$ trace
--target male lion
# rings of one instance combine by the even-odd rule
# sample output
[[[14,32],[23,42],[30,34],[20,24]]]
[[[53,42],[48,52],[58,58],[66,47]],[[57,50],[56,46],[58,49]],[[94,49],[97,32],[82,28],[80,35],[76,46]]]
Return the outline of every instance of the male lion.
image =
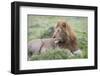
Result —
[[[63,48],[68,49],[74,54],[81,54],[81,51],[78,46],[77,37],[75,32],[72,28],[68,23],[69,22],[63,21],[59,21],[56,26],[52,37],[53,37],[55,42],[59,48]]]
[[[39,54],[44,52],[44,53],[49,49],[62,48],[66,49],[67,52],[69,50],[71,53],[76,54],[80,54],[81,52],[79,49],[77,41],[77,38],[75,33],[69,24],[64,21],[59,21],[54,29],[54,32],[52,37],[50,38],[43,39],[39,39],[33,40],[28,43],[28,49],[30,54],[31,54],[35,53],[33,54],[38,53]]]

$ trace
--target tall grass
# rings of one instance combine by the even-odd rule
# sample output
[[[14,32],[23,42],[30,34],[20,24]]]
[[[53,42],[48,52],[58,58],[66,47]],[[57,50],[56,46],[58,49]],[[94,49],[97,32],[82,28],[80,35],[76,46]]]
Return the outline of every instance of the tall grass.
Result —
[[[32,60],[49,60],[47,59],[52,60],[57,59],[55,60],[60,59],[72,59],[83,58],[83,56],[77,55],[70,54],[72,53],[68,51],[70,50],[64,49],[60,49],[56,48],[58,49],[49,49],[48,52],[43,53],[39,54],[37,54],[31,55],[33,56],[29,59]]]

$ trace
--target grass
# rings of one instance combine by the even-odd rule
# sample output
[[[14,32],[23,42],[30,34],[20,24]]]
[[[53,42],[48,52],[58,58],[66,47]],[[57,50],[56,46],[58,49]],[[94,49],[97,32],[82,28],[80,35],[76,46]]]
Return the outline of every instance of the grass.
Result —
[[[76,55],[71,55],[71,53],[67,51],[70,51],[65,49],[60,49],[56,48],[58,49],[49,49],[48,52],[39,54],[35,54],[29,59],[32,60],[49,60],[47,59],[52,60],[57,59],[55,60],[60,59],[72,59],[83,58],[83,57],[78,55],[74,56]]]
[[[84,58],[88,58],[88,48],[87,44],[88,46],[88,40],[87,42],[88,38],[87,34],[88,34],[87,30],[88,32],[87,27],[88,26],[87,23],[88,25],[87,20],[88,22],[87,17],[77,17],[69,16],[65,17],[57,16],[40,16],[28,15],[28,41],[30,41],[34,39],[50,38],[51,37],[53,32],[53,28],[57,23],[59,20],[64,19],[70,23],[70,24],[73,28],[77,34],[78,41],[79,47],[82,51],[82,55],[83,55],[82,57],[78,56],[70,56],[67,51],[66,51],[63,49],[49,49],[48,52],[38,55],[34,54],[32,56],[30,59],[33,60],[46,60],[61,59],[69,59]]]

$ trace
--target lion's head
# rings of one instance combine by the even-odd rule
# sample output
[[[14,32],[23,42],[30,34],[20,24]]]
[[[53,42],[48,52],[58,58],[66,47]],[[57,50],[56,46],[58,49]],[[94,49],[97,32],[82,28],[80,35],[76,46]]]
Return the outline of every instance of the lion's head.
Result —
[[[66,48],[72,51],[72,52],[77,50],[78,48],[77,41],[76,34],[70,25],[65,21],[59,21],[56,26],[54,30],[53,37],[55,41],[56,44],[60,46],[58,47]]]

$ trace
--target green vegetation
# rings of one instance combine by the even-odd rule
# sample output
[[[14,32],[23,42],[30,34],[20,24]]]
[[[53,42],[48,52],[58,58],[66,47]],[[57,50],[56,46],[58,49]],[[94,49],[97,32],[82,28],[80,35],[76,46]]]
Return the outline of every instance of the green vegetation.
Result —
[[[70,50],[60,49],[56,48],[58,49],[49,49],[48,52],[44,53],[41,53],[39,56],[38,54],[34,54],[30,60],[47,60],[47,59],[51,60],[58,59],[71,59],[76,58],[74,59],[81,58],[83,57],[71,55],[72,54],[68,51]]]
[[[59,20],[63,19],[67,21],[69,24],[70,22],[70,24],[76,32],[77,34],[78,41],[79,47],[82,51],[82,57],[78,56],[70,56],[68,52],[63,49],[50,49],[48,52],[40,54],[39,56],[38,54],[32,55],[33,56],[29,59],[32,60],[45,60],[60,59],[74,59],[79,58],[77,59],[82,58],[87,58],[88,56],[88,45],[87,47],[88,43],[87,42],[88,38],[87,33],[88,35],[88,31],[87,29],[88,25],[87,20],[88,22],[87,17],[78,17],[68,16],[64,17],[58,16],[40,16],[28,15],[28,41],[33,40],[31,39],[35,39],[50,38],[51,37],[53,32],[53,28],[57,23]]]

